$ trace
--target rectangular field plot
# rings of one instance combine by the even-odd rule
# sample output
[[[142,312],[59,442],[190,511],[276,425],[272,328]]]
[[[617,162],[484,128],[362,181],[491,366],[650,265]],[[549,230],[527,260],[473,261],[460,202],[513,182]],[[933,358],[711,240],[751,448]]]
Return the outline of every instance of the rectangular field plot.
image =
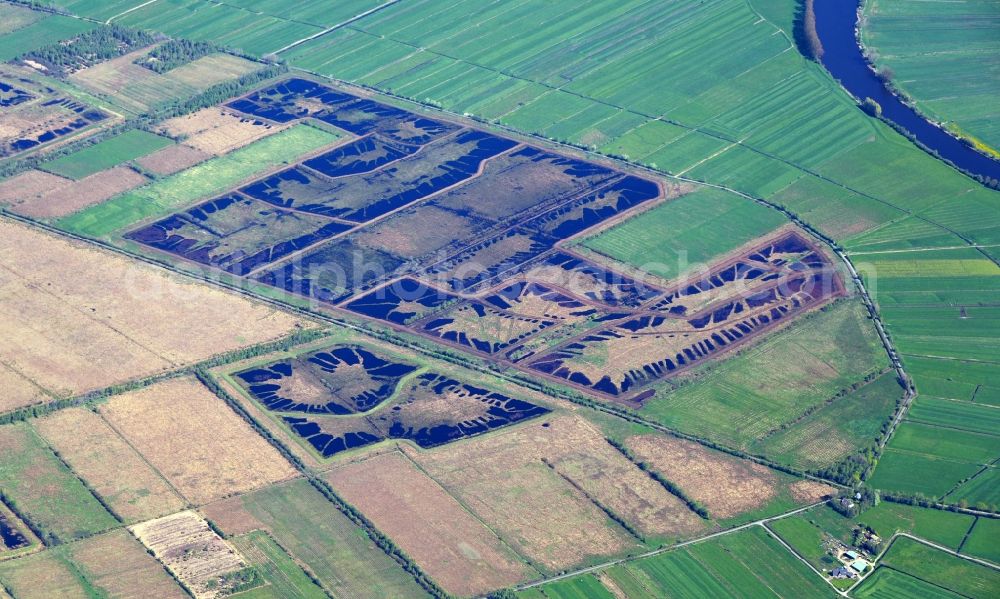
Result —
[[[141,390],[115,396],[99,409],[102,416],[154,467],[187,499],[194,504],[202,504],[234,493],[243,492],[295,476],[296,470],[224,402],[195,380],[181,378],[161,382]]]
[[[78,180],[100,171],[146,155],[172,144],[171,140],[143,130],[134,129],[102,141],[79,151],[44,164],[44,169],[55,174]]]
[[[390,453],[376,456],[332,470],[326,477],[336,492],[373,522],[379,530],[388,535],[436,581],[447,591],[458,596],[478,595],[493,589],[510,586],[536,574],[488,528],[471,514],[432,479],[418,469],[404,453]]]
[[[602,255],[668,280],[682,274],[693,267],[709,263],[746,243],[783,225],[786,221],[778,212],[726,192],[714,189],[703,189],[657,207],[581,242],[585,247]],[[663,231],[669,231],[669,237],[664,239]]]
[[[176,138],[181,137],[186,145],[211,154],[222,155],[266,136],[281,131],[280,127],[255,119],[228,112],[215,107],[209,107],[190,114],[173,118],[160,124],[159,128],[163,133]]]
[[[881,560],[879,570],[887,568],[915,577],[930,585],[948,590],[956,595],[977,599],[992,597],[1000,584],[1000,571],[956,557],[906,537],[901,537],[896,539]],[[878,584],[873,580],[866,580],[858,589],[859,596],[863,596],[869,584]]]
[[[118,522],[49,449],[38,435],[25,424],[10,424],[0,428],[0,452],[4,457],[0,467],[0,485],[5,495],[42,535],[46,543],[72,541],[116,526]]]
[[[376,599],[388,597],[425,597],[429,596],[396,562],[375,545],[367,535],[354,524],[307,481],[300,479],[221,501],[204,507],[202,513],[227,534],[242,534],[255,530],[264,529],[299,562],[305,565],[328,593],[338,597],[356,597],[360,599]]]
[[[558,571],[600,556],[611,556],[637,546],[639,534],[658,539],[692,536],[705,527],[704,521],[608,443],[599,429],[577,417],[565,416],[453,446],[429,451],[406,451],[419,466],[536,567],[545,572]]]
[[[903,391],[893,371],[889,371],[870,383],[865,384],[822,407],[797,422],[795,426],[772,431],[751,445],[752,452],[767,455],[776,460],[803,469],[818,469],[831,466],[848,457],[860,447],[873,443],[878,438],[885,423],[889,421],[903,395]]]
[[[259,530],[235,537],[231,537],[229,541],[257,572],[266,584],[251,590],[240,592],[243,599],[282,599],[286,598],[305,599],[324,599],[328,596],[322,589],[282,547],[277,544],[267,532]]]
[[[860,303],[843,299],[824,311],[817,312],[755,345],[735,358],[719,365],[703,376],[698,385],[687,385],[671,390],[665,388],[643,407],[647,416],[688,433],[700,435],[739,447],[745,447],[781,428],[782,424],[793,422],[843,389],[881,371],[888,361]]]
[[[824,582],[759,526],[680,549],[632,561],[593,573],[584,574],[518,593],[518,597],[533,599],[541,597],[598,597],[603,598],[626,597],[630,599],[689,598],[734,596],[749,597],[837,597],[835,591]]]
[[[216,84],[233,80],[259,69],[260,64],[229,54],[215,53],[199,58],[161,74],[136,63],[148,58],[151,48],[147,48],[95,64],[70,75],[68,79],[78,86],[107,99],[127,112],[134,114],[142,114],[159,104],[186,100]]]
[[[312,152],[336,141],[338,136],[310,126],[300,125],[279,132],[223,156],[218,157],[161,179],[128,193],[122,194],[58,221],[57,226],[76,233],[96,237],[108,235],[143,219],[163,214],[199,199],[220,193],[259,172]]]
[[[18,597],[24,597],[28,599],[48,599],[52,597],[71,599],[90,599],[93,595],[89,593],[84,583],[67,562],[53,551],[46,551],[18,559],[0,562],[0,580],[4,589],[8,589]],[[4,592],[0,597],[11,597]]]
[[[834,487],[807,480],[796,480],[764,466],[715,451],[697,443],[669,436],[653,435],[641,435],[627,438],[624,445],[635,454],[635,458],[644,463],[681,489],[686,495],[704,506],[713,520],[732,521],[738,517],[766,513],[777,513],[793,505],[812,503],[835,493]]]
[[[91,486],[120,518],[129,523],[157,517],[182,509],[185,503],[161,476],[98,415],[86,408],[68,408],[34,421],[33,426],[73,469],[82,478]]]
[[[95,173],[76,181],[38,170],[29,170],[0,183],[0,202],[9,204],[11,211],[25,216],[44,219],[60,218],[104,201],[119,194],[149,182],[145,176],[125,166],[119,166]]]
[[[321,218],[276,208],[268,204],[233,193],[198,205],[190,209],[126,234],[126,238],[193,261],[218,268],[237,275],[243,275],[267,265],[285,256],[350,229],[350,225]]]
[[[185,592],[154,557],[148,554],[145,547],[123,528],[109,533],[89,538],[74,544],[66,552],[74,568],[91,588],[97,588],[108,597],[153,597],[167,599],[182,599],[188,596]]]
[[[215,354],[278,338],[292,331],[301,321],[274,309],[208,286],[196,285],[161,270],[97,249],[6,221],[0,223],[0,253],[6,257],[6,268],[0,276],[5,292],[0,313],[0,356],[4,363],[18,365],[13,377],[4,378],[11,397],[45,390],[47,395],[62,397],[83,393],[207,358]]]
[[[217,534],[202,517],[190,510],[132,526],[130,530],[161,563],[199,599],[212,599],[259,586],[264,583],[258,574],[234,548]]]

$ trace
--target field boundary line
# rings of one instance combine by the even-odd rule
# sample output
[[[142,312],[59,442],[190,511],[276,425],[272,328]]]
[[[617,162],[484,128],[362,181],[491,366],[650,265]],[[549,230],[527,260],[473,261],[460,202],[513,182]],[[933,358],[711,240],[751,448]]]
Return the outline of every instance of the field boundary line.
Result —
[[[302,44],[325,35],[331,32],[346,26],[352,23],[399,2],[401,0],[388,0],[388,1],[356,15],[346,20],[331,26],[312,35],[289,44],[271,53],[276,55]],[[149,0],[152,2],[156,0]]]
[[[145,2],[140,4],[126,10],[107,19],[104,24],[110,24],[115,19],[154,3],[158,0],[148,0]]]

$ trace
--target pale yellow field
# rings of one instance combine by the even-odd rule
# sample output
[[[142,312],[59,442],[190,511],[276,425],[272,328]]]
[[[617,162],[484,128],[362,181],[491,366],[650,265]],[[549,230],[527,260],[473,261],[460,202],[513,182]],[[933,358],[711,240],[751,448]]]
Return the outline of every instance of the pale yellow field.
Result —
[[[129,523],[153,518],[180,510],[185,506],[184,500],[97,414],[85,408],[68,408],[31,422],[34,427],[71,467],[83,479],[111,506],[112,510]]]
[[[387,453],[332,470],[326,477],[333,487],[346,501],[355,506],[383,532],[388,535],[423,569],[448,592],[463,596],[479,595],[494,589],[510,586],[528,577],[530,571],[497,536],[468,512],[434,481],[418,470],[408,458],[398,453]]]
[[[224,402],[193,378],[175,378],[135,391],[113,397],[98,410],[120,434],[190,502],[198,505],[296,476],[297,472],[280,454]]]
[[[70,396],[134,378],[151,375],[238,348],[280,338],[304,323],[285,312],[92,246],[59,237],[0,218],[0,363],[6,367],[12,397],[0,401],[14,407],[37,400],[40,388],[55,396]]]

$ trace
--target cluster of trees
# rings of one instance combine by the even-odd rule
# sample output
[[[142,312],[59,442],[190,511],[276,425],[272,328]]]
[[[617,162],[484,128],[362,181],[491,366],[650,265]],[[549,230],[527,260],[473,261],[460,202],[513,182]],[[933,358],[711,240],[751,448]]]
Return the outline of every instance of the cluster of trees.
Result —
[[[103,25],[83,33],[72,39],[52,44],[20,55],[17,60],[31,60],[45,66],[53,76],[61,77],[96,63],[123,55],[131,51],[154,43],[157,39],[154,34],[144,31],[116,25]]]
[[[816,20],[814,4],[814,0],[804,0],[797,15],[794,34],[796,43],[801,53],[812,61],[820,62],[824,54],[824,50],[816,28]]]
[[[862,486],[854,489],[845,491],[842,495],[833,498],[830,503],[834,510],[848,518],[854,518],[865,510],[878,504],[880,500],[880,496],[879,492],[868,487]]]
[[[991,503],[983,501],[970,505],[967,499],[962,499],[956,504],[943,504],[932,498],[927,497],[921,493],[908,494],[893,492],[885,492],[880,496],[887,501],[908,505],[952,511],[958,511],[962,509],[975,509],[980,511],[997,513],[1000,512],[1000,507],[995,503]]]
[[[135,60],[134,63],[160,74],[165,73],[177,67],[217,51],[221,48],[210,42],[200,41],[193,41],[185,39],[172,39],[155,48],[146,55]]]

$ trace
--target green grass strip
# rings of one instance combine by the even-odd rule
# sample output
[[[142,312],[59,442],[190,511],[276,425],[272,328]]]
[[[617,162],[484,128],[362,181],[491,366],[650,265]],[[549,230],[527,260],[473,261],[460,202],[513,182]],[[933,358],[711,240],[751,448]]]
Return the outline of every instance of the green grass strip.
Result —
[[[221,193],[258,172],[285,163],[292,163],[298,158],[338,139],[338,135],[307,125],[299,124],[223,156],[205,162],[137,189],[115,196],[107,201],[68,216],[56,222],[56,226],[73,233],[93,237],[103,237],[143,219],[168,213],[201,198]]]
[[[73,179],[80,179],[98,172],[149,154],[173,143],[170,139],[139,129],[133,129],[57,159],[42,166],[44,170]]]

